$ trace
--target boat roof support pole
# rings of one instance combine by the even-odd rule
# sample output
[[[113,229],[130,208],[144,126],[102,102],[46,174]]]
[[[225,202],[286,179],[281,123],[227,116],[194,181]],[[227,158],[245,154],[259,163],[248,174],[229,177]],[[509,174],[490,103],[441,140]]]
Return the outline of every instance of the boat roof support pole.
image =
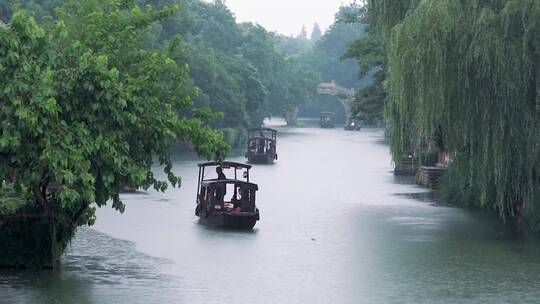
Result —
[[[197,201],[198,203],[198,199],[200,194],[201,178],[201,170],[205,170],[200,167],[199,166],[198,181],[197,196]]]

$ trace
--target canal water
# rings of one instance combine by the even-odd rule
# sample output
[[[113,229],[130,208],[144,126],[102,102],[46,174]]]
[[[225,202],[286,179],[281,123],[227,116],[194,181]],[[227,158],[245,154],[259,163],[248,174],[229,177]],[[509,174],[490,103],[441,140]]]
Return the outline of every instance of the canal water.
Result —
[[[98,210],[98,220],[94,228],[80,228],[64,257],[60,271],[0,271],[0,303],[392,303],[538,303],[540,298],[540,242],[537,237],[510,233],[491,216],[481,212],[436,205],[433,195],[414,185],[410,179],[394,177],[388,148],[381,129],[364,129],[359,132],[347,132],[341,129],[324,130],[305,122],[302,128],[278,127],[278,161],[273,165],[255,165],[252,171],[252,180],[259,184],[258,203],[262,218],[253,232],[232,232],[213,229],[199,222],[194,213],[198,161],[193,157],[179,155],[175,161],[175,171],[183,177],[183,187],[163,193],[152,192],[122,195],[128,209],[121,215],[108,208]],[[232,161],[245,161],[239,151]]]

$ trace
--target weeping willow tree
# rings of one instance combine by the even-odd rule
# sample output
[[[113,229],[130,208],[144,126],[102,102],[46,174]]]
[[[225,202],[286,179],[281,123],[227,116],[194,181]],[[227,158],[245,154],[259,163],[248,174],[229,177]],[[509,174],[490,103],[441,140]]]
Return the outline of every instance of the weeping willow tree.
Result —
[[[503,220],[520,219],[525,215],[539,228],[540,187],[540,0],[370,0],[370,13],[384,34],[388,59],[388,73],[387,88],[390,96],[386,106],[386,115],[391,127],[390,138],[393,156],[397,159],[408,149],[419,150],[426,138],[435,138],[455,157],[443,186],[446,197],[454,203],[492,208],[498,212]]]

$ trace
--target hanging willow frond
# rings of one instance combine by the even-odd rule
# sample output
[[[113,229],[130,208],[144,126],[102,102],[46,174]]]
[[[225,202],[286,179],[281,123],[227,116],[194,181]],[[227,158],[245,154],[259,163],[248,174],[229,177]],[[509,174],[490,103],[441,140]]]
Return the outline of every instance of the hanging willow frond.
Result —
[[[499,211],[502,218],[507,219],[520,215],[524,207],[530,212],[540,208],[535,194],[540,186],[540,65],[540,2],[536,0],[372,0],[370,10],[385,32],[385,41],[388,52],[388,81],[389,101],[385,112],[389,121],[393,156],[398,160],[405,151],[419,149],[422,139],[436,134],[441,137],[446,149],[456,155],[446,186],[464,194],[454,199],[463,204],[472,204],[468,200],[475,199],[479,205],[491,207]]]

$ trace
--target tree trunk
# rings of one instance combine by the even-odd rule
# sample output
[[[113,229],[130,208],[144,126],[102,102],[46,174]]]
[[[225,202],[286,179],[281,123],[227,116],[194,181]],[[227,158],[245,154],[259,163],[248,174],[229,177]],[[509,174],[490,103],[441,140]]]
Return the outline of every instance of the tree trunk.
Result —
[[[297,126],[298,124],[298,119],[297,115],[298,115],[299,108],[295,108],[295,109],[288,111],[285,114],[285,118],[288,126]]]
[[[41,186],[36,186],[32,188],[32,191],[34,195],[34,197],[39,206],[45,214],[50,215],[51,213],[51,211],[47,202],[45,194],[43,193],[41,188],[39,187]]]

